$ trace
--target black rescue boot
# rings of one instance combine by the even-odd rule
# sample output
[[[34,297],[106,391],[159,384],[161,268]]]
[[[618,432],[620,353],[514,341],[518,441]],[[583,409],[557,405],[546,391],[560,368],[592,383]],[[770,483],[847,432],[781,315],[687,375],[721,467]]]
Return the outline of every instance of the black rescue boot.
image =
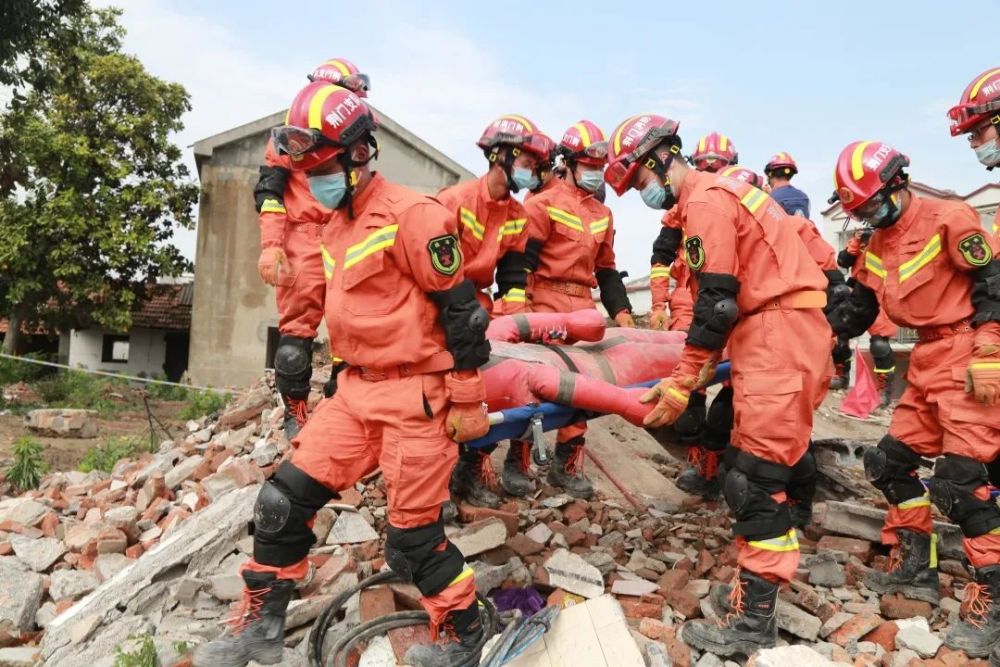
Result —
[[[308,418],[308,398],[298,399],[287,396],[282,396],[283,401],[285,406],[283,428],[285,438],[289,441],[296,437]]]
[[[993,649],[1000,649],[1000,564],[976,569],[975,580],[966,585],[960,612],[963,617],[960,622],[951,628],[944,638],[944,644],[951,649],[964,651],[969,657],[976,658],[990,657],[991,664],[1000,664],[1000,651]]]
[[[501,504],[501,499],[497,492],[498,488],[498,482],[496,473],[493,468],[489,453],[476,449],[462,452],[452,476],[452,492],[457,496],[472,505],[481,507],[496,508]]]
[[[729,656],[737,654],[750,655],[759,650],[775,646],[777,637],[776,608],[779,585],[742,569],[737,584],[732,587],[729,606],[732,610],[723,621],[690,621],[683,626],[681,638],[689,645],[719,656]]]
[[[689,466],[682,471],[678,476],[675,483],[678,488],[687,493],[701,496],[706,499],[714,499],[718,497],[720,490],[720,484],[718,478],[718,466],[719,452],[708,450],[699,445],[690,447],[688,451],[688,458]]]
[[[296,585],[294,580],[277,578],[271,573],[244,571],[242,575],[245,582],[242,604],[238,613],[229,623],[230,627],[220,638],[197,647],[193,660],[193,667],[244,667],[252,660],[263,665],[274,665],[283,661],[286,611]]]
[[[864,579],[865,586],[879,594],[899,594],[908,599],[925,601],[937,605],[940,599],[938,571],[936,566],[937,558],[933,551],[935,547],[932,535],[905,529],[896,530],[899,541],[890,557],[889,572],[870,571]]]
[[[523,497],[535,491],[536,487],[535,479],[531,469],[531,443],[523,440],[511,440],[510,444],[504,463],[503,472],[501,476],[501,486],[507,494],[516,497]]]
[[[849,388],[850,384],[850,374],[851,366],[850,362],[840,364],[836,364],[836,375],[831,381],[829,385],[829,390],[845,390]]]
[[[447,667],[463,665],[478,666],[481,655],[481,648],[484,632],[479,612],[478,601],[466,609],[454,611],[446,615],[443,627],[445,641],[433,644],[414,645],[405,654],[404,661],[413,667]]]
[[[588,500],[593,496],[594,490],[592,482],[583,472],[584,440],[583,436],[578,436],[565,443],[556,443],[555,452],[547,476],[548,483],[564,490],[573,497]]]

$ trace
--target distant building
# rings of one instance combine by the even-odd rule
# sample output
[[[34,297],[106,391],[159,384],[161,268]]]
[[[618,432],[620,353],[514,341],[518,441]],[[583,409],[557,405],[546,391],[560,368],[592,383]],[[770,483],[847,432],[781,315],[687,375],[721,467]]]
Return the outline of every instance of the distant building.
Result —
[[[256,268],[259,254],[259,227],[252,194],[271,129],[284,123],[283,111],[194,143],[194,153],[202,186],[197,236],[196,267],[189,374],[194,384],[218,386],[243,385],[258,377],[270,363],[278,337],[274,289],[261,281]],[[475,175],[378,111],[380,152],[374,167],[391,180],[431,195],[443,187]],[[326,339],[325,325],[320,330],[319,340]]]

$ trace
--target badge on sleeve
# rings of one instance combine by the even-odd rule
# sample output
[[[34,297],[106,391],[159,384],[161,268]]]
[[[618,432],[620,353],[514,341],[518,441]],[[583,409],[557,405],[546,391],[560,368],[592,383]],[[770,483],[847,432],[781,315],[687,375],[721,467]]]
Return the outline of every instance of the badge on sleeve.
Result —
[[[988,264],[992,259],[992,250],[981,233],[975,233],[961,240],[958,245],[959,250],[964,259],[972,266],[980,267]]]
[[[706,260],[706,254],[700,237],[695,236],[687,239],[685,245],[688,265],[694,271],[699,271],[703,266]]]
[[[449,276],[455,274],[461,265],[461,256],[457,238],[452,234],[432,238],[428,244],[433,269],[442,275]]]

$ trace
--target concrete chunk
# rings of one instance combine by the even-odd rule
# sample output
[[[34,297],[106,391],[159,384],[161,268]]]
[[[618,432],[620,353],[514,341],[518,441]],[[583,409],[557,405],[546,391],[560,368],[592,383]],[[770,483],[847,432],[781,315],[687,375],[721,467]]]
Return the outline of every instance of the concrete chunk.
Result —
[[[583,558],[565,549],[557,549],[546,562],[544,566],[549,575],[549,582],[551,586],[563,589],[587,598],[598,598],[604,594],[604,580],[599,570],[586,562]]]
[[[50,596],[57,601],[65,599],[76,599],[96,589],[99,584],[96,576],[89,571],[57,570],[50,576]]]
[[[31,629],[43,594],[43,581],[41,576],[5,566],[0,564],[0,625],[7,621],[20,631],[27,631]]]
[[[327,544],[353,544],[371,541],[378,539],[378,534],[357,512],[343,511],[339,515],[327,538]]]
[[[35,539],[15,534],[10,536],[10,542],[16,556],[30,568],[37,572],[43,572],[56,562],[66,551],[65,545],[59,540],[55,538],[41,538]]]
[[[504,544],[507,539],[507,533],[506,526],[502,520],[494,517],[467,525],[460,530],[449,535],[449,539],[462,553],[467,558],[488,551]]]

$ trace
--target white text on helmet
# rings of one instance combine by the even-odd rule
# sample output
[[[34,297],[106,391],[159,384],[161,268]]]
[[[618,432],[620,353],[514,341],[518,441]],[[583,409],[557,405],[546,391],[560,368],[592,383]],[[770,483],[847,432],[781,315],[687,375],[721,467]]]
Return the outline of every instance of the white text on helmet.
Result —
[[[360,105],[358,98],[353,95],[348,95],[329,112],[325,118],[328,124],[335,128],[337,128],[345,122],[345,116],[354,112]]]
[[[892,150],[891,147],[885,144],[881,144],[874,154],[869,159],[864,162],[865,166],[870,170],[875,171],[881,166],[883,161],[889,154]]]
[[[493,127],[503,132],[519,133],[525,131],[523,124],[517,121],[509,119],[498,119],[493,123]]]
[[[992,95],[1000,90],[1000,81],[998,81],[982,86],[980,90],[980,93],[987,96]]]
[[[648,116],[643,116],[634,122],[625,135],[621,142],[624,147],[630,147],[635,141],[645,135],[645,132],[652,117]]]

